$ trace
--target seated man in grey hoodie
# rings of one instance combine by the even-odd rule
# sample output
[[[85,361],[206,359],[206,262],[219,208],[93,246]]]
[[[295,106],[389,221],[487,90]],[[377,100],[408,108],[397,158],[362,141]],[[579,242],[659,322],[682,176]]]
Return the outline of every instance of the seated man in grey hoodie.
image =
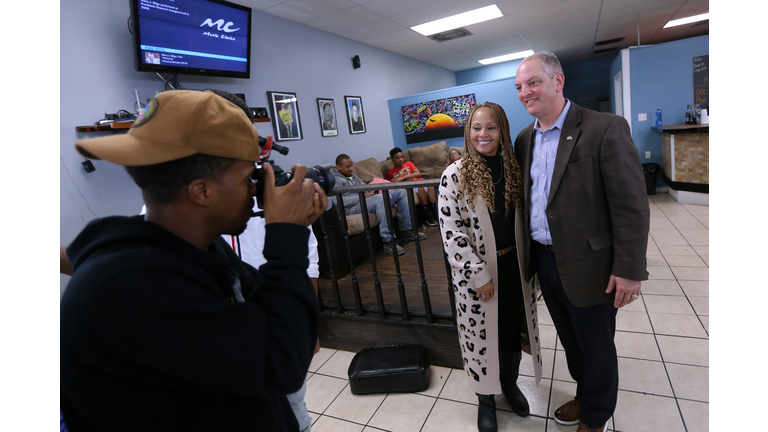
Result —
[[[376,214],[379,224],[379,230],[384,246],[384,251],[393,256],[396,249],[398,255],[404,255],[404,250],[395,243],[395,251],[390,243],[394,235],[388,227],[383,196],[376,191],[365,194],[368,211]],[[426,240],[426,235],[412,229],[406,192],[404,188],[389,191],[391,205],[397,207],[398,220],[401,233],[400,240],[412,241],[418,236],[419,240]],[[347,154],[340,154],[336,159],[336,168],[330,170],[335,177],[335,187],[366,185],[358,176],[353,173],[353,162]],[[358,193],[354,192],[342,193],[346,215],[361,214],[361,209]]]

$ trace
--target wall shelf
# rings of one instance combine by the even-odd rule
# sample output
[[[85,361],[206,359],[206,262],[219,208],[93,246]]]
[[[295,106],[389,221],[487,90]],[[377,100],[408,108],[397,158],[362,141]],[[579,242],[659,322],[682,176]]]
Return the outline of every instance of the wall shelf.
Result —
[[[115,132],[122,131],[129,129],[132,125],[134,121],[121,121],[100,125],[96,125],[76,126],[76,132],[104,132],[111,131]],[[255,123],[270,122],[272,120],[269,118],[254,118],[253,121]]]

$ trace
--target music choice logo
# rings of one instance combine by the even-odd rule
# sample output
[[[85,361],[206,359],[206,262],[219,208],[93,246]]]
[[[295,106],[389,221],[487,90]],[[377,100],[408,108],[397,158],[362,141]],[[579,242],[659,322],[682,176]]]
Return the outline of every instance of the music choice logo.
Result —
[[[223,31],[229,33],[234,32],[240,30],[240,28],[235,29],[231,29],[230,26],[234,24],[233,22],[227,22],[225,23],[224,19],[220,19],[214,22],[211,18],[207,18],[200,26],[201,27],[205,25],[212,27],[216,26],[219,31]]]

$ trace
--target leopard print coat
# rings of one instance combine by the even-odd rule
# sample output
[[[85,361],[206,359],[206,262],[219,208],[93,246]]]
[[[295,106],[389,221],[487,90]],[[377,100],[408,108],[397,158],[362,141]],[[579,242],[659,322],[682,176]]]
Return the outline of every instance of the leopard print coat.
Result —
[[[460,160],[448,166],[441,176],[438,201],[441,233],[445,252],[452,269],[452,280],[456,306],[456,319],[465,372],[467,373],[472,391],[479,394],[500,394],[498,338],[498,296],[493,296],[486,304],[477,297],[475,289],[492,280],[498,288],[496,245],[488,209],[482,199],[475,199],[475,211],[471,210],[467,198],[459,190]],[[526,282],[522,276],[526,316],[536,383],[540,381],[542,373],[542,363],[539,339],[536,303],[537,293],[534,285]],[[522,214],[515,210],[515,230],[518,259],[521,269],[524,256]]]

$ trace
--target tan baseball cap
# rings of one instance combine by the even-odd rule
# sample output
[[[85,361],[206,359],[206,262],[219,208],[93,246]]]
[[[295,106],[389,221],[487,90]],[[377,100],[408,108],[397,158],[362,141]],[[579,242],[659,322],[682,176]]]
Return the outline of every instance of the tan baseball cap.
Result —
[[[78,152],[87,158],[104,160],[126,166],[145,166],[171,161],[199,153],[248,161],[259,161],[261,151],[258,142],[258,132],[243,110],[235,104],[209,91],[173,90],[160,93],[150,101],[145,109],[126,134],[75,141],[75,146]]]

